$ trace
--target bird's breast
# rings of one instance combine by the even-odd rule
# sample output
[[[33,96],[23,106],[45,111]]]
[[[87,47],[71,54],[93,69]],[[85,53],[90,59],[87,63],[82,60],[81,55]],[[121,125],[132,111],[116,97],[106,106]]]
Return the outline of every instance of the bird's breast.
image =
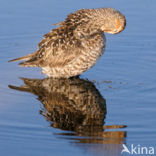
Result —
[[[70,61],[67,62],[69,63],[64,63],[64,65],[63,66],[59,66],[58,62],[57,65],[55,63],[55,68],[53,65],[49,66],[46,66],[43,70],[43,72],[47,74],[48,76],[57,77],[64,77],[68,78],[74,76],[79,75],[93,66],[94,66],[97,61],[102,54],[103,54],[105,45],[105,37],[102,35],[98,35],[91,38],[85,40],[81,40],[79,48],[78,46],[73,49],[73,53],[77,51],[80,51],[76,54],[77,53],[73,54],[74,58]],[[65,58],[61,60],[63,61]]]
[[[68,65],[73,68],[73,72],[77,71],[80,74],[95,65],[95,64],[101,55],[103,54],[105,45],[105,38],[102,34],[101,36],[98,36],[89,40],[85,40],[80,44],[84,47],[83,48],[80,55],[79,56],[73,63],[73,64]]]

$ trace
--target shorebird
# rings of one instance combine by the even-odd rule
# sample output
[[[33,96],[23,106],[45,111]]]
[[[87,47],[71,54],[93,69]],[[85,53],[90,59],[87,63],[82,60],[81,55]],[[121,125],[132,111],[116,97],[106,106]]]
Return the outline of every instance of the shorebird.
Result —
[[[104,51],[106,39],[104,33],[116,34],[120,32],[125,28],[126,22],[124,15],[112,8],[101,8],[97,9],[82,9],[68,15],[64,21],[57,23],[58,27],[54,29],[52,29],[49,33],[45,34],[43,39],[38,45],[38,50],[28,55],[15,59],[9,61],[9,62],[16,61],[25,60],[18,65],[26,67],[38,67],[42,68],[42,73],[45,73],[48,77],[59,78],[66,78],[73,77],[79,75],[90,68],[94,66],[96,62],[103,53]]]

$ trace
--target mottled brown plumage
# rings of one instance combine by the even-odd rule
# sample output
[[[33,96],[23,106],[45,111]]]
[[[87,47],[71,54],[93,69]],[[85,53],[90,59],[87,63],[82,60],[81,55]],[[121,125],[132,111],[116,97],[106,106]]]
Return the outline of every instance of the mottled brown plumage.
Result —
[[[95,64],[98,59],[103,53],[105,45],[105,37],[103,32],[107,32],[113,34],[121,32],[124,28],[126,23],[125,18],[121,13],[111,8],[101,8],[99,9],[82,9],[68,15],[65,21],[55,24],[60,26],[59,27],[50,31],[50,32],[44,35],[44,39],[39,43],[38,47],[39,47],[37,51],[33,53],[23,57],[12,60],[13,61],[26,60],[25,62],[21,62],[20,65],[26,67],[32,66],[36,67],[40,67],[44,70],[42,72],[46,74],[48,77],[52,77],[61,78],[59,77],[67,78],[78,75],[90,68]]]

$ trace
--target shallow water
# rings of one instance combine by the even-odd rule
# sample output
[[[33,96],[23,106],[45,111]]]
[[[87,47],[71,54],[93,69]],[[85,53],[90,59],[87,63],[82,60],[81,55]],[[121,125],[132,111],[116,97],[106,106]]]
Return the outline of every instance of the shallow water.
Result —
[[[82,0],[76,1],[66,0],[62,2],[54,0],[50,1],[36,0],[32,1],[28,0],[19,1],[11,0],[1,1],[0,10],[0,19],[1,23],[0,30],[0,59],[1,63],[0,70],[0,143],[0,155],[20,155],[24,156],[33,155],[74,155],[99,155],[114,156],[121,155],[122,144],[126,144],[129,148],[131,144],[149,147],[151,146],[156,148],[156,98],[156,52],[155,54],[156,46],[155,42],[156,38],[155,28],[156,26],[156,9],[155,11],[156,1],[137,0],[114,0],[104,1]],[[117,35],[106,35],[107,41],[107,45],[103,56],[92,69],[82,74],[80,78],[56,81],[49,79],[45,79],[44,75],[40,74],[40,69],[18,67],[16,63],[7,63],[8,60],[33,52],[37,47],[37,43],[41,40],[41,36],[46,33],[52,28],[51,24],[56,23],[64,19],[67,14],[81,8],[97,8],[99,7],[112,7],[118,9],[126,16],[127,22],[126,29],[121,33]],[[18,77],[24,77],[27,79],[21,79]]]

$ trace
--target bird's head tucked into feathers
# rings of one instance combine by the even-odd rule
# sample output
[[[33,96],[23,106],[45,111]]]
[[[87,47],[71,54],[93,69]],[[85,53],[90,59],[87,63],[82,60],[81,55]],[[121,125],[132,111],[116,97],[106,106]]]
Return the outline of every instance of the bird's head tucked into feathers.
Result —
[[[99,14],[101,14],[101,18],[99,20],[99,25],[101,25],[100,29],[104,32],[110,33],[112,34],[116,34],[122,31],[122,29],[123,31],[126,25],[126,21],[125,16],[120,13],[120,12],[115,10],[111,8],[105,8],[103,9],[99,9]]]
[[[116,9],[108,8],[101,8],[99,9],[82,9],[77,11],[73,13],[68,15],[68,16],[64,22],[61,22],[61,25],[65,26],[71,29],[73,29],[74,35],[78,38],[88,37],[97,33],[101,32],[105,32],[109,33],[114,34],[121,32],[125,27],[126,23],[126,20],[124,16],[120,12],[115,10]]]

